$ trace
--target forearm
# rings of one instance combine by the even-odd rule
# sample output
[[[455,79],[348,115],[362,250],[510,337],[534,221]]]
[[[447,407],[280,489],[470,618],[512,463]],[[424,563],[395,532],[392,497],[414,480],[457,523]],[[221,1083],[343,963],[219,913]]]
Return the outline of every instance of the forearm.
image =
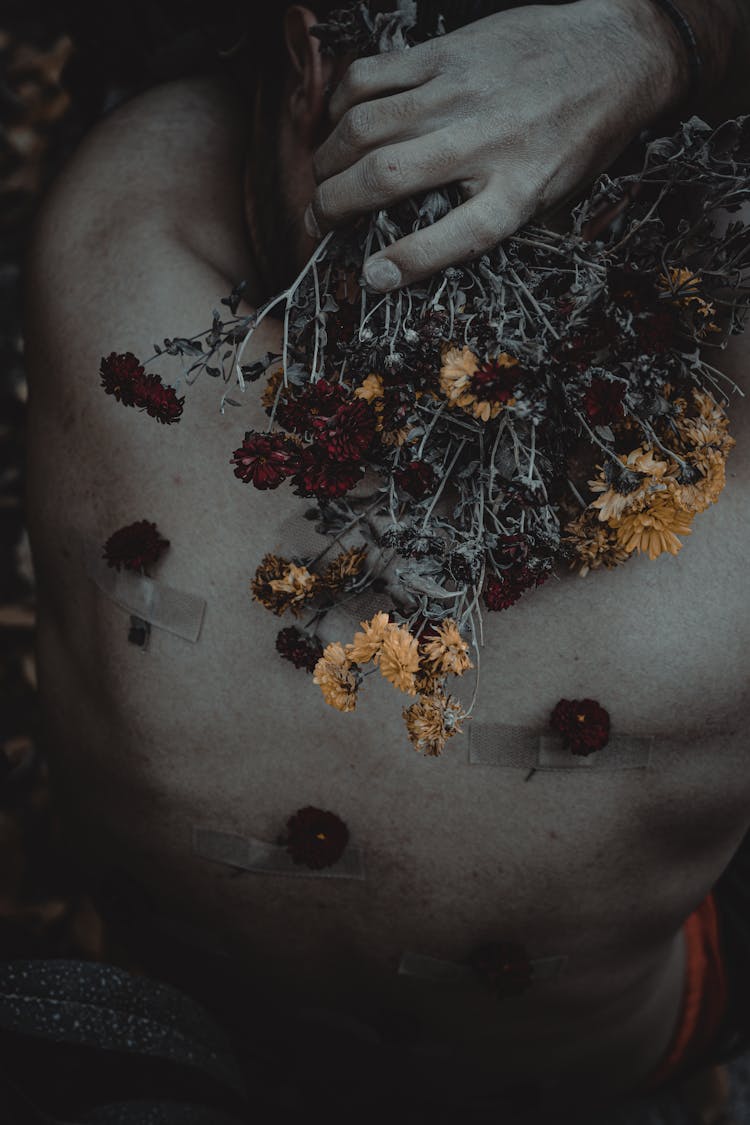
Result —
[[[750,111],[750,0],[676,0],[676,5],[688,21],[695,35],[702,62],[701,89],[691,93],[691,78],[688,51],[669,15],[653,0],[623,0],[634,5],[634,12],[639,19],[636,9],[641,8],[640,18],[653,24],[656,17],[661,44],[672,65],[676,65],[681,96],[677,107],[704,114],[712,112],[725,115]]]

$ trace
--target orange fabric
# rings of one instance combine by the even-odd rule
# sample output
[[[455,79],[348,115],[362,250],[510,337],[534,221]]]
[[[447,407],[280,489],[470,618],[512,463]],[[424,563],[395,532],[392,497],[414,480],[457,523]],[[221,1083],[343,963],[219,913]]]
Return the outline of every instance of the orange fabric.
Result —
[[[700,1058],[701,1054],[710,1047],[726,1013],[728,1002],[727,976],[721,949],[719,923],[714,896],[711,892],[684,923],[686,942],[686,976],[682,1011],[675,1034],[665,1056],[647,1081],[646,1090],[651,1090],[672,1078],[685,1066]]]

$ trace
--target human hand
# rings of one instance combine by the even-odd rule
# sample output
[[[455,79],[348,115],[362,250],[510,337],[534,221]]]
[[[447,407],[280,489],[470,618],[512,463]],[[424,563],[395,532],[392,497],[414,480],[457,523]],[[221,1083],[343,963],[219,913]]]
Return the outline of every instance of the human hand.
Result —
[[[562,6],[536,5],[498,13],[414,48],[354,61],[332,96],[329,113],[336,126],[315,155],[314,167],[318,188],[306,214],[306,226],[314,237],[361,214],[433,188],[458,182],[466,201],[432,225],[402,239],[368,259],[362,274],[369,287],[382,292],[417,281],[451,264],[473,258],[509,236],[534,215],[551,210],[609,165],[641,129],[680,100],[682,75],[675,44],[654,0],[582,0]]]

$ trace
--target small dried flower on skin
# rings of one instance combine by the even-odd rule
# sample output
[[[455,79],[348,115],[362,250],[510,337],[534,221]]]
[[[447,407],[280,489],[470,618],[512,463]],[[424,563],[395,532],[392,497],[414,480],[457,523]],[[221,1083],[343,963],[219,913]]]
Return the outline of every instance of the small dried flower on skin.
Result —
[[[280,577],[270,580],[269,585],[272,591],[286,599],[286,608],[290,608],[294,612],[298,612],[301,606],[315,596],[318,586],[318,578],[306,568],[290,563],[284,574]]]
[[[155,564],[163,553],[169,546],[169,541],[162,537],[155,523],[145,520],[140,520],[121,528],[108,538],[103,549],[103,556],[108,566],[119,570],[124,569],[144,573],[147,567]]]
[[[179,398],[172,386],[163,384],[161,377],[155,374],[145,374],[138,377],[135,382],[135,406],[145,409],[148,415],[154,418],[161,424],[172,424],[178,422],[183,412],[184,396]]]
[[[382,611],[375,614],[370,621],[360,622],[363,632],[355,634],[353,643],[347,646],[347,654],[356,664],[366,664],[379,658],[385,638],[393,627],[388,614]]]
[[[295,864],[303,864],[314,871],[333,865],[342,856],[349,839],[349,833],[346,825],[336,814],[310,806],[297,810],[287,823],[287,834],[286,847]]]
[[[408,736],[415,750],[431,757],[436,757],[441,754],[448,740],[461,731],[465,712],[458,701],[440,690],[431,695],[420,695],[419,699],[407,709],[403,709],[403,716],[407,729]]]
[[[309,673],[313,672],[318,661],[323,656],[323,647],[318,638],[303,632],[293,626],[281,630],[277,635],[276,648],[280,656],[291,663],[298,669],[303,669]]]
[[[178,422],[183,411],[184,397],[178,398],[173,387],[164,384],[158,374],[146,374],[138,359],[130,352],[119,354],[113,352],[101,360],[100,372],[102,389],[124,405],[143,409],[162,424],[170,424]]]
[[[367,547],[352,547],[334,558],[320,577],[320,584],[331,590],[340,590],[350,583],[351,579],[355,578],[362,572],[367,556]]]
[[[107,357],[103,357],[100,364],[101,385],[107,394],[113,395],[116,400],[127,406],[134,406],[136,395],[136,379],[144,375],[144,369],[135,355],[130,352],[119,354],[113,352]]]
[[[341,644],[335,641],[326,647],[314,670],[313,682],[321,688],[325,702],[340,712],[350,712],[355,709],[360,681],[360,676]]]
[[[435,674],[445,675],[452,674],[458,676],[463,675],[465,671],[473,667],[469,654],[469,646],[461,636],[455,621],[449,618],[436,627],[433,637],[421,646],[425,661],[432,666]]]
[[[419,641],[403,626],[391,625],[384,638],[380,652],[379,665],[382,675],[401,691],[410,695],[416,694],[415,677],[419,669]]]
[[[303,567],[299,567],[287,560],[271,554],[267,554],[257,569],[251,584],[252,598],[280,617],[290,608],[296,613],[317,591],[317,578]]]
[[[592,699],[573,700],[561,699],[555,707],[550,718],[550,726],[563,736],[567,747],[575,755],[586,756],[605,747],[608,743],[610,731],[610,718],[608,712]]]
[[[635,551],[647,554],[652,561],[665,552],[675,556],[683,546],[678,536],[690,534],[694,513],[688,512],[677,506],[674,496],[669,491],[652,494],[643,510],[628,512],[621,518],[609,521],[609,526],[616,530],[618,545],[630,554]]]

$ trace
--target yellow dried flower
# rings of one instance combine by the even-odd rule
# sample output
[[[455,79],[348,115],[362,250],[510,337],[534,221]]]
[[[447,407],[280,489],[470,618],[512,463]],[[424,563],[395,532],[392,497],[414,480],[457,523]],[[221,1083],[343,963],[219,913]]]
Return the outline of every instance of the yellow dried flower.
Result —
[[[444,748],[448,739],[461,732],[461,723],[466,714],[460,704],[455,698],[447,696],[443,691],[438,691],[431,695],[421,695],[418,700],[403,712],[409,738],[415,750],[429,756],[439,756]]]
[[[342,712],[350,712],[355,709],[360,679],[342,645],[338,641],[328,645],[315,666],[312,681],[320,687],[326,703]]]
[[[279,612],[284,612],[285,608],[290,608],[294,613],[298,613],[303,604],[316,595],[318,587],[318,578],[306,568],[290,563],[282,576],[270,580],[269,585],[272,591],[285,600],[284,608]]]
[[[393,626],[390,621],[388,613],[382,611],[375,614],[371,620],[360,622],[363,632],[355,634],[353,643],[347,646],[347,653],[350,659],[359,664],[364,664],[379,658],[383,643],[388,633]]]
[[[703,327],[702,332],[713,331],[720,331],[719,326],[709,320],[716,315],[716,308],[714,304],[705,300],[700,294],[701,282],[699,277],[686,268],[670,268],[668,277],[663,274],[659,275],[659,284],[662,289],[669,290],[674,296],[673,303],[688,308],[707,322]]]
[[[434,672],[443,675],[453,674],[459,676],[474,666],[469,657],[469,647],[466,641],[461,636],[456,623],[453,619],[446,619],[436,628],[435,633],[421,648],[425,659],[433,668]]]
[[[329,589],[334,590],[342,589],[347,584],[348,580],[360,574],[363,568],[367,555],[367,547],[353,547],[340,554],[332,560],[320,578],[321,583]]]
[[[447,349],[444,355],[440,375],[440,386],[450,405],[465,407],[470,406],[474,398],[470,391],[470,380],[479,368],[479,361],[470,348],[466,347],[460,349],[453,347]]]
[[[283,380],[283,371],[280,367],[270,375],[261,396],[261,402],[264,408],[268,411],[272,410],[276,402],[278,392]]]
[[[355,397],[360,398],[369,403],[373,403],[375,400],[383,398],[384,392],[384,382],[382,376],[375,373],[370,373],[365,379],[361,385],[354,392]]]
[[[419,669],[419,647],[417,639],[406,628],[392,624],[386,634],[380,651],[379,664],[382,675],[401,691],[411,695],[416,694],[415,677]]]
[[[701,513],[717,501],[726,483],[726,460],[722,453],[710,447],[688,458],[692,467],[700,473],[699,478],[692,483],[681,483],[678,475],[669,482],[669,487],[677,505],[688,512]]]
[[[282,615],[289,606],[289,598],[275,589],[273,583],[284,579],[291,564],[288,560],[270,553],[265,555],[257,569],[250,585],[253,598],[265,607],[278,615]]]
[[[628,454],[619,457],[625,469],[644,476],[643,485],[628,492],[620,491],[607,481],[603,467],[599,466],[601,475],[587,483],[592,492],[602,494],[590,505],[599,511],[599,519],[604,522],[622,518],[626,512],[641,510],[649,492],[660,484],[670,467],[669,463],[655,457],[653,448],[639,446]]]
[[[579,573],[583,578],[592,570],[602,567],[612,569],[628,559],[629,554],[618,545],[616,533],[594,515],[588,508],[575,520],[570,522],[565,529],[567,534],[563,541],[571,546],[576,556],[570,565],[579,567]]]
[[[665,552],[676,555],[683,545],[677,536],[690,534],[694,513],[687,512],[676,505],[674,498],[669,491],[654,493],[643,510],[626,513],[621,519],[610,521],[610,526],[616,530],[618,546],[629,553],[636,551],[648,553],[650,559],[654,560]]]

